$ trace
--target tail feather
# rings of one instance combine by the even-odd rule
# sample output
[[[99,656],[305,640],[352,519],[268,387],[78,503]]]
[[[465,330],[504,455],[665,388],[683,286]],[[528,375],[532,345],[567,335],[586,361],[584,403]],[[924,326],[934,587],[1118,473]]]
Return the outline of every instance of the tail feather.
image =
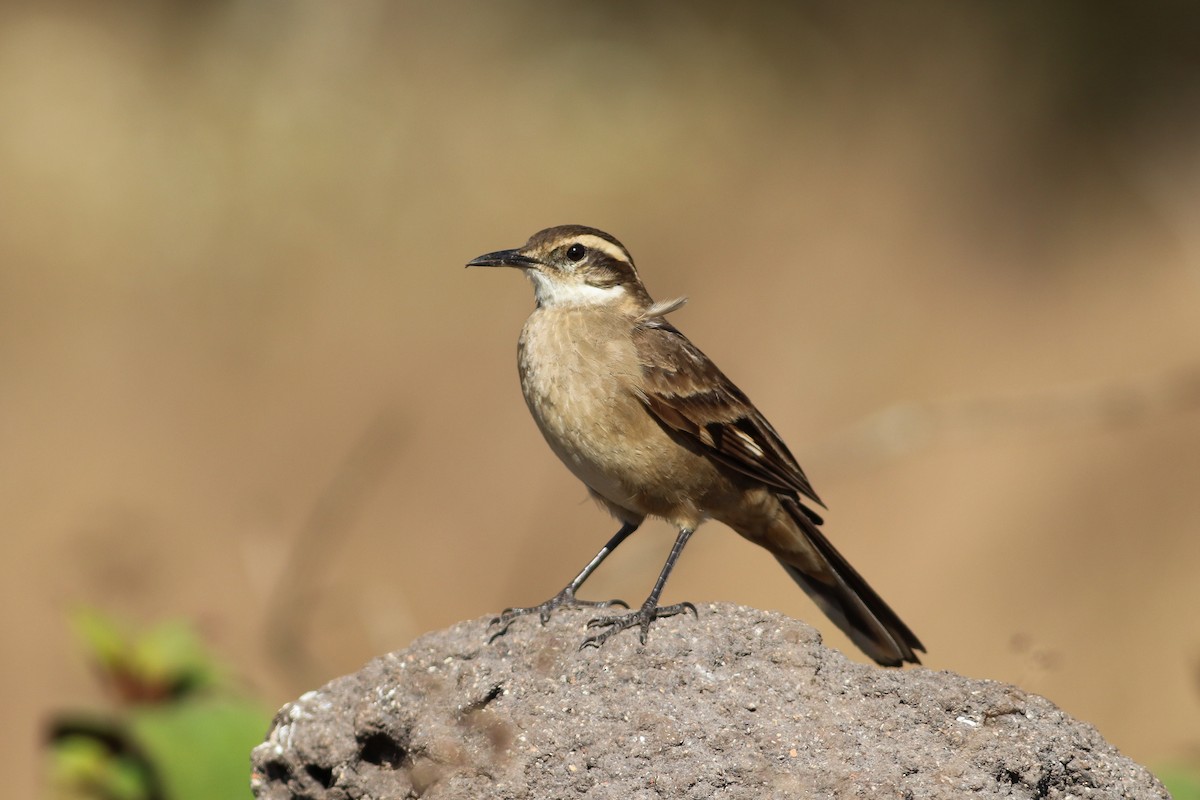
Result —
[[[905,662],[920,663],[915,651],[926,651],[921,642],[897,615],[827,539],[796,499],[784,496],[780,500],[804,535],[828,566],[825,576],[809,574],[777,557],[781,565],[805,592],[840,629],[871,658],[885,666],[899,666]]]

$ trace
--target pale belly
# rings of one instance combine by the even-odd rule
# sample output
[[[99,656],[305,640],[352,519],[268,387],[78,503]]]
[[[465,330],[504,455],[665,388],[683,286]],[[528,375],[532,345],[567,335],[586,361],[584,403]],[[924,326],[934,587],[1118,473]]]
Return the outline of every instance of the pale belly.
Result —
[[[573,473],[593,491],[613,505],[637,513],[700,523],[696,493],[704,486],[712,486],[712,467],[705,459],[681,447],[666,434],[630,388],[639,367],[631,343],[617,332],[565,325],[545,312],[535,312],[523,330],[518,354],[522,389],[534,420],[553,451]]]

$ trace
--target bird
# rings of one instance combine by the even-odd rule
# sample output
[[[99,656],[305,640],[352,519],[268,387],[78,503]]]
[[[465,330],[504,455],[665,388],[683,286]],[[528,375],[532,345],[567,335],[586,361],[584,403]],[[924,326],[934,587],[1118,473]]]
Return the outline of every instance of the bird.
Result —
[[[521,247],[487,253],[469,261],[466,267],[507,267],[521,270],[533,284],[536,305],[524,325],[517,344],[520,383],[529,411],[553,452],[586,487],[591,496],[621,524],[619,529],[561,592],[537,606],[508,608],[491,622],[500,637],[519,618],[536,613],[544,625],[557,608],[624,606],[628,611],[589,620],[590,634],[579,647],[600,647],[621,631],[636,627],[643,645],[655,620],[697,610],[692,603],[658,606],[667,579],[697,526],[714,519],[770,552],[813,602],[868,656],[885,667],[920,663],[915,651],[925,652],[923,644],[822,533],[821,499],[778,433],[745,394],[666,317],[686,303],[686,297],[655,303],[643,284],[629,251],[616,237],[590,226],[564,225],[538,231]],[[575,595],[586,580],[648,517],[664,519],[679,531],[648,598],[634,611],[620,600],[584,601]]]

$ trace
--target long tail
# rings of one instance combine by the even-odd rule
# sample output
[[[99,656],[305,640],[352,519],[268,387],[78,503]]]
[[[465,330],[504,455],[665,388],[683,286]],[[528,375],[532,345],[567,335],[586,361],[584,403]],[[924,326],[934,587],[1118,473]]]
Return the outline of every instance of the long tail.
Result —
[[[778,558],[779,562],[802,589],[843,632],[865,653],[882,666],[899,666],[905,662],[920,663],[915,651],[926,651],[921,642],[897,615],[825,537],[807,511],[794,497],[780,496],[781,502],[816,552],[829,568],[821,574],[811,574]]]

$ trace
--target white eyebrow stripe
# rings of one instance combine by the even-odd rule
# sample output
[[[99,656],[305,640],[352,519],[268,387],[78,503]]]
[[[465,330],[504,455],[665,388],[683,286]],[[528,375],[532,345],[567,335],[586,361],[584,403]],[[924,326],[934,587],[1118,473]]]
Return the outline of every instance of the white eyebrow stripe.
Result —
[[[582,234],[575,241],[590,249],[596,250],[603,253],[616,260],[626,263],[632,263],[629,254],[622,248],[603,238],[590,234]]]

